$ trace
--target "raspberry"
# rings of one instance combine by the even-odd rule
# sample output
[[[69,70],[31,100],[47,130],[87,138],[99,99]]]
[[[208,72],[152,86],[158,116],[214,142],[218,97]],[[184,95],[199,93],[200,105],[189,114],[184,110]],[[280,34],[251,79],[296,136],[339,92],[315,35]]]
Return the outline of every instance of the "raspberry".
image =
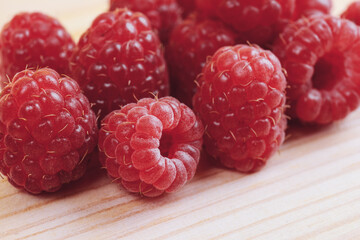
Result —
[[[200,158],[200,150],[202,145],[203,127],[201,122],[195,116],[191,109],[174,98],[170,97],[165,97],[157,100],[147,98],[140,100],[137,104],[133,103],[126,105],[120,110],[113,111],[103,120],[101,129],[99,135],[99,140],[100,160],[110,176],[118,180],[124,188],[131,192],[138,193],[148,197],[155,197],[160,195],[165,192],[173,192],[179,189],[187,182],[193,178]]]
[[[360,1],[355,1],[350,5],[344,13],[342,13],[341,17],[349,20],[352,21],[358,25],[360,25]]]
[[[197,75],[201,73],[202,69],[205,65],[207,57],[212,55],[221,47],[235,44],[235,34],[220,22],[215,20],[204,19],[194,14],[190,15],[190,16],[174,29],[167,50],[167,58],[170,71],[171,79],[172,94],[178,98],[182,102],[191,107],[192,105],[192,98],[196,90],[195,80]]]
[[[96,144],[97,130],[96,119],[87,99],[81,92],[79,87],[75,81],[67,77],[62,77],[52,69],[45,68],[36,71],[25,70],[15,75],[11,82],[4,88],[0,95],[0,172],[7,176],[10,183],[31,193],[36,194],[43,191],[50,192],[56,191],[65,183],[79,179],[85,173],[88,160],[85,155],[92,152]]]
[[[28,67],[38,68],[39,67],[50,67],[62,74],[69,74],[68,64],[68,60],[72,53],[75,45],[71,37],[60,23],[55,19],[41,13],[22,13],[15,16],[2,30],[0,38],[0,72],[2,76],[2,85],[5,86],[8,82],[6,75],[11,79],[16,73],[23,70]]]
[[[332,6],[332,1],[330,0],[296,0],[295,7],[295,9],[292,20],[296,20],[302,17],[308,17],[312,15],[318,15],[329,14],[331,10]]]
[[[119,105],[125,105],[143,97],[151,96],[151,92],[156,95],[164,96],[169,94],[168,75],[167,69],[160,42],[156,35],[151,29],[150,24],[146,17],[140,13],[134,13],[125,9],[117,9],[116,11],[104,13],[95,19],[91,27],[83,34],[71,59],[70,67],[74,78],[78,81],[84,92],[91,102],[95,104],[93,108],[95,112],[102,110],[101,115],[102,117],[113,110],[118,109]]]
[[[135,12],[140,12],[148,17],[153,27],[159,34],[160,38],[163,43],[167,43],[169,35],[174,27],[181,19],[181,10],[179,6],[175,0],[110,0],[110,10],[114,10],[118,8],[122,8],[126,7]]]
[[[225,166],[243,172],[251,172],[258,171],[277,150],[284,140],[286,121],[283,111],[285,102],[285,93],[286,81],[279,60],[269,51],[265,51],[258,47],[251,47],[244,45],[235,45],[237,46],[220,48],[207,63],[202,73],[198,78],[199,85],[198,90],[194,97],[194,108],[205,125],[206,133],[203,138],[206,151],[212,156],[220,161]]]
[[[360,79],[360,73],[358,69],[360,62],[360,41],[359,28],[352,22],[334,17],[325,15],[306,19],[301,19],[287,27],[274,45],[274,52],[279,58],[287,72],[287,79],[289,87],[288,92],[288,102],[291,107],[289,114],[293,117],[300,119],[300,121],[321,124],[327,124],[345,117],[359,105],[359,95],[357,92]]]
[[[253,1],[245,0],[197,0],[197,5],[200,10],[204,11],[208,15],[217,17],[227,24],[236,29],[239,34],[239,40],[242,42],[249,41],[252,43],[261,44],[263,45],[272,41],[280,33],[283,28],[283,25],[287,23],[290,18],[291,20],[295,5],[295,0],[251,0]]]
[[[183,17],[184,17],[188,16],[191,12],[195,11],[196,6],[195,1],[196,0],[177,0],[178,3],[183,10]]]

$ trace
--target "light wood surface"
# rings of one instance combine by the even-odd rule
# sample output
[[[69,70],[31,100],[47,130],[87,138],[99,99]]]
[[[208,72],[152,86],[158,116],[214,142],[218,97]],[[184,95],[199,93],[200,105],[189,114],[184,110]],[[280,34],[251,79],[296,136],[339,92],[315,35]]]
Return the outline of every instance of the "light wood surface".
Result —
[[[179,192],[156,199],[144,199],[127,193],[109,180],[104,173],[93,166],[83,179],[65,187],[57,193],[33,196],[13,188],[5,179],[0,179],[0,239],[164,239],[330,239],[360,239],[360,110],[349,116],[345,121],[323,128],[294,128],[291,132],[292,136],[282,148],[279,154],[272,158],[268,165],[260,172],[252,175],[243,175],[232,171],[215,168],[203,162],[194,180]],[[107,8],[107,0],[58,1],[42,0],[0,0],[0,25],[4,24],[18,11],[26,11],[40,10],[58,18],[77,39],[96,15]],[[350,1],[335,1],[334,13],[340,13]]]

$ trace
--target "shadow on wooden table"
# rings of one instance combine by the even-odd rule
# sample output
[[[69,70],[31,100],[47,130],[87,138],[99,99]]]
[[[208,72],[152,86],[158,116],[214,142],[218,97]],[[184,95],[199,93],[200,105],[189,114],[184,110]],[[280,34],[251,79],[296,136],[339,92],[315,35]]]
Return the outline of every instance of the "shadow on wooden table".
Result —
[[[288,127],[286,133],[286,137],[285,144],[292,141],[299,140],[300,138],[307,137],[318,134],[324,132],[330,131],[338,126],[336,125],[342,123],[340,122],[332,124],[324,125],[304,124],[297,120],[292,120],[288,122]]]
[[[110,184],[117,185],[117,183],[113,182],[107,175],[105,170],[101,168],[100,164],[94,156],[86,173],[80,180],[64,185],[57,193],[43,193],[37,196],[41,199],[46,200],[57,200],[77,195],[90,190],[99,188]],[[288,139],[286,140],[285,145],[287,144],[305,137],[309,137],[324,132],[330,131],[337,126],[331,125],[322,126],[304,125],[296,121],[290,121],[287,133]],[[202,153],[197,172],[193,180],[189,184],[200,180],[200,179],[209,177],[209,176],[217,174],[222,171],[233,172],[233,178],[242,178],[249,175],[239,173],[235,171],[224,168],[209,156],[204,153]],[[150,203],[154,200],[146,198],[143,198],[137,194],[131,194],[121,187],[116,187],[117,192],[113,192],[114,196],[118,194],[119,198],[125,195],[133,196],[135,199],[145,203]],[[171,201],[173,194],[166,194],[155,199],[159,202],[159,198],[166,202]],[[175,199],[177,194],[174,194]]]

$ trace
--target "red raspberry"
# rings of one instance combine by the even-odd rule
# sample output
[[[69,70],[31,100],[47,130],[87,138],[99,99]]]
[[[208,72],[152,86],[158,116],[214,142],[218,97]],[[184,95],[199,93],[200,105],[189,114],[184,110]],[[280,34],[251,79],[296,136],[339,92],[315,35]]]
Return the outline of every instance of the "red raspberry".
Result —
[[[238,45],[233,47],[224,47],[218,50],[207,63],[202,73],[198,78],[199,85],[198,90],[194,97],[194,109],[203,121],[206,131],[204,138],[204,145],[208,153],[219,160],[224,166],[243,172],[253,172],[259,170],[273,153],[277,151],[284,139],[286,124],[286,119],[283,113],[285,101],[285,93],[286,81],[279,60],[269,51],[265,51],[258,47],[251,47],[244,45]]]
[[[360,25],[360,1],[355,1],[350,5],[344,13],[342,13],[341,17],[349,20],[352,21],[358,25]]]
[[[295,5],[295,0],[214,0],[197,0],[197,5],[199,9],[212,16],[216,16],[239,32],[241,42],[250,41],[251,43],[264,44],[271,42],[279,34],[283,28],[283,26],[292,16]]]
[[[99,135],[99,140],[100,160],[110,176],[120,181],[124,188],[131,192],[138,193],[148,197],[155,197],[160,195],[164,192],[173,192],[179,189],[194,176],[200,157],[200,151],[202,144],[203,128],[202,124],[195,116],[191,109],[174,98],[170,97],[165,97],[158,100],[147,98],[140,100],[137,104],[133,103],[127,105],[120,110],[115,111],[111,113],[103,120],[101,129]]]
[[[295,9],[292,20],[296,20],[302,17],[308,17],[312,15],[317,15],[330,14],[330,13],[332,6],[332,1],[330,0],[296,0],[295,7]]]
[[[70,67],[73,75],[80,85],[91,102],[96,104],[93,109],[97,112],[101,109],[103,116],[122,105],[129,103],[144,97],[151,96],[151,92],[156,95],[164,96],[169,94],[168,75],[167,69],[160,42],[156,35],[151,29],[150,24],[146,17],[140,13],[134,13],[125,9],[119,9],[115,11],[104,13],[95,19],[91,27],[83,34],[71,59]]]
[[[68,64],[68,60],[72,53],[75,45],[71,37],[60,23],[55,19],[41,13],[22,13],[15,16],[9,23],[4,26],[0,36],[0,72],[3,77],[3,87],[8,81],[6,75],[11,79],[16,73],[23,70],[28,67],[36,68],[41,67],[50,67],[62,74],[69,74]]]
[[[288,74],[287,79],[289,87],[288,92],[288,102],[291,106],[290,115],[304,122],[309,122],[321,124],[327,124],[345,117],[352,111],[358,107],[359,101],[359,95],[356,90],[360,84],[360,74],[358,68],[360,65],[360,40],[359,29],[353,22],[326,15],[307,19],[301,19],[294,23],[288,26],[274,45],[274,52],[280,59]]]
[[[177,0],[178,3],[183,10],[183,17],[184,17],[188,16],[191,12],[195,11],[196,5],[195,0]]]
[[[220,22],[215,20],[205,19],[193,14],[191,15],[173,30],[167,50],[167,58],[171,76],[171,80],[172,94],[178,98],[182,102],[191,107],[192,105],[192,98],[195,93],[196,89],[195,79],[205,65],[207,57],[212,55],[221,47],[235,44],[235,34]]]
[[[181,20],[181,10],[176,0],[110,0],[110,10],[114,10],[118,8],[122,8],[126,7],[135,12],[140,12],[148,17],[154,29],[159,32],[160,39],[163,43],[167,43],[170,34],[175,25]]]
[[[86,97],[82,94],[79,87],[75,81],[67,77],[62,77],[52,69],[45,68],[36,71],[26,70],[16,74],[12,81],[3,90],[0,95],[0,172],[8,177],[10,183],[31,193],[36,194],[43,191],[52,192],[56,191],[65,183],[79,179],[85,172],[88,160],[85,156],[92,151],[96,145],[97,128],[95,116]]]

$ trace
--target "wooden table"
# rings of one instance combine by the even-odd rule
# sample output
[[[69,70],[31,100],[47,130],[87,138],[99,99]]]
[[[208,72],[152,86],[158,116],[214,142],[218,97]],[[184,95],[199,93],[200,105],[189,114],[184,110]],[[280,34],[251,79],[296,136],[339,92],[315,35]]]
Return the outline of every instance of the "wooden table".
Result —
[[[306,128],[291,130],[292,136],[279,152],[260,173],[243,175],[232,171],[214,168],[203,162],[194,180],[179,192],[156,199],[144,199],[127,193],[109,180],[103,171],[93,167],[83,179],[54,194],[43,194],[39,196],[33,196],[13,188],[5,179],[0,180],[0,239],[149,239],[360,239],[360,110],[351,115],[344,121],[331,126],[317,129]],[[9,20],[14,13],[23,10],[41,10],[60,19],[76,39],[96,15],[107,8],[107,0],[72,1],[68,0],[57,1],[41,0],[0,0],[0,26]],[[350,1],[346,0],[334,0],[335,12],[340,13]]]

